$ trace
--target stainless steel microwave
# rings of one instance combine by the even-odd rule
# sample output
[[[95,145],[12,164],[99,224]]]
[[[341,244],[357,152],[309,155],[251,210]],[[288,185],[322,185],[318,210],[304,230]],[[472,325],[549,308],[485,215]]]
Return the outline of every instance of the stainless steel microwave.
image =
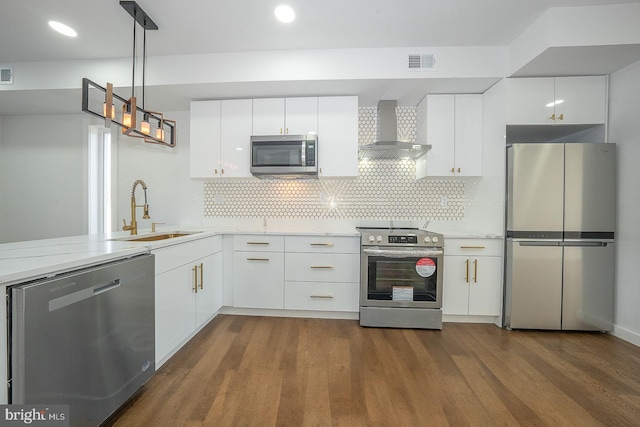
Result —
[[[310,177],[318,175],[317,152],[318,139],[316,134],[309,134],[305,135],[284,135],[262,136],[252,136],[250,140],[251,144],[251,164],[250,171],[253,175],[262,176],[305,176]]]

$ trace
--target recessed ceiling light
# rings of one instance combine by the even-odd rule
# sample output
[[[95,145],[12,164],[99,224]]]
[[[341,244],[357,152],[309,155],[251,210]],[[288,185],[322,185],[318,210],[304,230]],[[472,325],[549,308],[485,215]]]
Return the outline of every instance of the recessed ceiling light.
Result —
[[[292,22],[295,18],[295,12],[290,6],[286,5],[280,5],[275,9],[274,13],[276,17],[279,21],[284,23],[288,23]]]
[[[75,37],[77,36],[77,32],[72,28],[62,23],[55,21],[49,21],[49,26],[55,30],[56,31],[66,36],[71,37]]]

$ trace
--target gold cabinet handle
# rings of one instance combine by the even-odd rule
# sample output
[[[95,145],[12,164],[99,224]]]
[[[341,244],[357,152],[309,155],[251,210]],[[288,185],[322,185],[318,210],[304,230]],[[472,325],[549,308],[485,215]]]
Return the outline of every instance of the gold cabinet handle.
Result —
[[[460,249],[484,249],[487,247],[483,246],[460,246]]]
[[[266,258],[246,258],[247,261],[270,261],[270,259]]]
[[[193,267],[194,275],[194,285],[193,289],[197,295],[198,289],[198,271],[197,266],[195,266]]]
[[[457,172],[460,173],[461,173],[461,168],[459,168],[461,167],[457,168]]]
[[[468,283],[469,283],[469,259],[465,260],[465,282]]]
[[[214,175],[217,175],[218,173],[218,169],[214,169]]]
[[[332,243],[310,243],[310,246],[323,246],[332,247],[335,245]]]
[[[475,258],[473,262],[474,264],[474,275],[473,279],[474,283],[477,283],[478,265],[478,260],[476,259]]]
[[[556,120],[555,113],[554,114],[553,113],[549,119],[553,121],[554,121]]]
[[[315,269],[332,269],[335,267],[333,266],[310,266],[310,268]]]
[[[203,263],[200,263],[200,288],[202,291],[203,287]]]
[[[221,169],[221,174],[224,174],[224,169]]]
[[[310,298],[319,299],[332,299],[334,298],[333,295],[327,295],[314,294],[310,295]]]
[[[455,173],[455,169],[453,166],[451,169],[451,173]]]
[[[558,118],[559,120],[563,120],[564,116],[563,118],[563,114],[560,114]]]
[[[280,128],[280,134],[283,134],[283,128]]]
[[[246,242],[247,245],[268,245],[271,243],[267,242]]]

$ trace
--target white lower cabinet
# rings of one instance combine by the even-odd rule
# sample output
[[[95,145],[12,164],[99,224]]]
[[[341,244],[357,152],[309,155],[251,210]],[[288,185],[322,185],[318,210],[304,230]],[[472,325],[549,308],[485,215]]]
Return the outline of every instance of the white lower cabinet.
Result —
[[[233,260],[234,270],[234,307],[251,308],[284,309],[284,254],[280,252],[241,252],[235,251]]]
[[[358,312],[358,306],[360,265],[359,260],[359,236],[249,235],[235,235],[234,239],[233,268],[233,306],[237,308],[333,311]]]
[[[154,250],[156,267],[155,284],[155,324],[156,367],[160,366],[164,361],[174,353],[203,325],[213,318],[222,305],[222,248],[220,235]]]
[[[501,312],[502,280],[502,239],[454,239],[448,238],[445,245],[443,297],[443,315],[499,316]]]
[[[360,242],[359,237],[338,236],[286,236],[285,241],[285,309],[300,310],[345,311],[358,312],[360,262]]]
[[[284,237],[273,235],[235,235],[233,244],[234,248],[233,259],[233,307],[244,308],[284,309]]]

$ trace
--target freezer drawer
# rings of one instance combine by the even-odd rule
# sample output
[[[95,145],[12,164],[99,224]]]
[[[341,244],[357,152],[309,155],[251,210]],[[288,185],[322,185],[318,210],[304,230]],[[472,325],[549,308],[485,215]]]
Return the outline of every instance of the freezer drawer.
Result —
[[[563,272],[562,255],[562,249],[559,242],[521,242],[507,239],[505,306],[505,327],[519,329],[544,329],[559,330],[561,326],[562,298],[562,276]]]
[[[562,330],[580,330],[611,331],[613,327],[614,304],[615,251],[613,243],[599,242],[564,242],[564,249]]]

